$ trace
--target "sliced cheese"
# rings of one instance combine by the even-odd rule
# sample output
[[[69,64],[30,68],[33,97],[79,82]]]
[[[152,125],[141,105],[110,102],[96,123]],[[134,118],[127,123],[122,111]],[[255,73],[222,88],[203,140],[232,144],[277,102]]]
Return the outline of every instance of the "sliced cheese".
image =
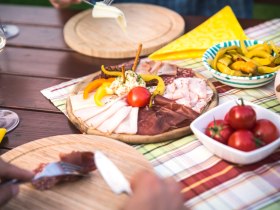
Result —
[[[118,126],[114,131],[114,133],[120,133],[131,134],[135,134],[137,133],[138,123],[138,114],[139,108],[137,107],[132,107],[131,111],[128,115]]]
[[[127,105],[126,101],[120,100],[113,104],[107,109],[94,116],[85,122],[87,125],[93,128],[95,128],[102,124],[102,123],[113,115],[117,112],[123,107]]]
[[[93,96],[95,95],[91,94],[89,95],[88,99],[83,99],[83,93],[79,93],[76,95],[72,95],[70,96],[70,100],[73,112],[74,111],[84,109],[84,108],[98,106],[94,103],[94,99]]]
[[[119,9],[113,6],[109,6],[101,2],[96,2],[96,4],[93,9],[92,12],[92,16],[95,18],[115,18],[118,24],[125,33],[126,31],[127,25],[125,17],[123,12]],[[104,27],[106,27],[105,25]]]
[[[109,118],[102,123],[97,129],[98,130],[105,133],[112,133],[121,122],[127,117],[130,112],[132,108],[131,106],[124,106],[117,112]]]

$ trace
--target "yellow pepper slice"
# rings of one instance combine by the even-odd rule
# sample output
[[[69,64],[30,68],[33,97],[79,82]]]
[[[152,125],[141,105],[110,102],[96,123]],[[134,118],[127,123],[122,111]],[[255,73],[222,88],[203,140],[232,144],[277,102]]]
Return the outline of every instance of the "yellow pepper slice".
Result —
[[[112,82],[104,82],[97,90],[94,96],[94,100],[96,105],[98,106],[102,106],[105,104],[101,101],[104,96],[108,95],[107,90],[105,89],[109,88]]]
[[[110,76],[114,76],[119,77],[117,76],[122,76],[122,72],[120,71],[109,71],[105,69],[104,65],[101,66],[101,71],[105,74]]]
[[[2,142],[2,138],[3,139],[5,135],[7,130],[4,128],[0,128],[0,144]]]
[[[244,72],[250,74],[254,74],[257,69],[257,65],[255,64],[251,61],[246,62],[244,61],[237,61],[235,62],[229,66],[232,70],[235,70]]]
[[[248,53],[247,47],[246,46],[244,40],[240,40],[240,45],[241,51],[243,54],[244,55]]]
[[[217,65],[218,70],[223,73],[226,74],[234,76],[249,76],[244,74],[240,71],[234,70],[233,70],[223,64],[218,62]]]
[[[254,49],[256,50],[249,51],[245,56],[249,58],[255,57],[266,58],[270,58],[271,56],[268,52],[259,50],[258,49]]]
[[[140,75],[145,82],[152,81],[150,80],[156,79],[158,82],[157,86],[154,92],[153,91],[153,95],[157,95],[158,94],[163,95],[163,94],[165,90],[165,85],[163,79],[159,76],[155,75],[141,74]]]
[[[86,99],[88,98],[89,94],[89,93],[93,91],[99,87],[105,82],[112,82],[116,79],[114,78],[107,78],[109,79],[99,78],[101,79],[97,79],[89,83],[84,90],[83,94],[83,98]]]
[[[224,55],[227,51],[234,50],[235,50],[239,47],[235,46],[229,46],[231,47],[226,47],[219,49],[219,50],[216,55],[214,59],[211,64],[211,66],[213,69],[217,69],[217,64],[219,59],[224,56]]]
[[[258,68],[258,73],[263,74],[272,73],[277,71],[280,70],[280,65],[275,67],[260,66]]]

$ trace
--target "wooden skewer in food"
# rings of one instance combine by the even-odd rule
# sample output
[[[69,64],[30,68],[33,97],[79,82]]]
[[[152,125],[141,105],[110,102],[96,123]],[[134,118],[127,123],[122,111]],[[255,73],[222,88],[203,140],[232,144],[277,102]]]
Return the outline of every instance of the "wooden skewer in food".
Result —
[[[125,74],[125,68],[123,64],[121,68],[122,68],[122,72],[123,82],[124,84],[126,79]]]
[[[135,70],[139,62],[140,56],[142,49],[142,44],[140,43],[138,47],[138,48],[134,62],[132,69],[132,71],[136,71]]]

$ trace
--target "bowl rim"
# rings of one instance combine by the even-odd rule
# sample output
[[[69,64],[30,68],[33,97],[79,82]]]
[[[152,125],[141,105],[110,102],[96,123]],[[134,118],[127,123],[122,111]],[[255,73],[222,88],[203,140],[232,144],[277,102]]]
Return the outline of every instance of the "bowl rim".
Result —
[[[224,46],[224,45],[228,46],[232,46],[237,44],[238,43],[240,47],[240,40],[227,40],[229,41],[220,42],[212,46],[205,51],[202,57],[202,61],[207,70],[209,70],[213,75],[217,76],[217,75],[222,77],[226,79],[227,78],[239,80],[243,81],[244,80],[250,80],[268,79],[271,78],[272,80],[275,75],[276,77],[276,72],[269,73],[267,74],[252,76],[234,76],[222,73],[212,68],[208,62],[209,58],[210,60],[210,55],[214,53],[210,52],[211,50],[215,48],[218,49],[222,48],[221,45]],[[260,40],[251,39],[247,39],[243,41],[247,42],[245,43],[249,42],[249,43],[253,42],[253,45],[249,45],[251,46],[264,43],[264,41]]]
[[[248,157],[258,155],[263,152],[267,150],[277,146],[280,142],[280,135],[277,139],[270,143],[262,147],[256,149],[252,151],[248,151],[248,152],[236,149],[215,140],[205,134],[204,132],[197,128],[196,124],[203,120],[203,117],[204,119],[206,113],[204,113],[194,120],[190,125],[191,129],[195,129],[196,131],[200,132],[200,134],[204,136],[202,140],[197,137],[197,139],[203,143],[203,141],[207,141],[225,150],[234,154],[235,155],[239,155],[243,157]],[[207,114],[208,115],[216,110],[219,110],[231,104],[234,105],[237,101],[238,100],[234,99],[229,101],[228,101],[208,111]],[[257,107],[265,111],[266,112],[270,112],[271,114],[279,117],[276,113],[252,102],[244,100],[244,104],[249,105],[253,107]],[[280,134],[280,129],[279,132]]]

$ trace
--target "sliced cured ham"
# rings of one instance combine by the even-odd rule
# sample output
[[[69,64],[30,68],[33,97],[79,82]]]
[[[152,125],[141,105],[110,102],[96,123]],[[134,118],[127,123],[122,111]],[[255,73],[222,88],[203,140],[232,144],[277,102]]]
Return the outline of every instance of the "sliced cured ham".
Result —
[[[213,90],[209,87],[204,79],[191,77],[186,77],[188,78],[178,78],[166,86],[166,90],[164,94],[164,97],[176,101],[176,103],[181,104],[193,109],[194,110],[200,114],[211,99],[213,95]]]
[[[136,72],[139,74],[145,74],[164,75],[170,75],[175,76],[177,72],[178,67],[172,64],[166,63],[159,61],[155,61],[147,59],[142,59],[136,69]]]
[[[114,131],[114,133],[122,133],[131,134],[135,134],[137,133],[138,125],[138,114],[139,108],[137,107],[132,107],[132,108],[130,112],[126,118],[118,125]]]
[[[129,114],[132,108],[131,106],[125,106],[123,107],[113,115],[102,123],[99,127],[97,127],[98,130],[105,133],[112,133],[119,125]]]
[[[152,108],[144,108],[139,110],[138,131],[137,133],[141,135],[154,135],[163,133],[167,131],[189,125],[193,120],[199,116],[199,114],[193,110],[183,105],[181,105],[169,99],[163,97],[159,95],[157,95],[154,100],[154,104],[153,104]]]

